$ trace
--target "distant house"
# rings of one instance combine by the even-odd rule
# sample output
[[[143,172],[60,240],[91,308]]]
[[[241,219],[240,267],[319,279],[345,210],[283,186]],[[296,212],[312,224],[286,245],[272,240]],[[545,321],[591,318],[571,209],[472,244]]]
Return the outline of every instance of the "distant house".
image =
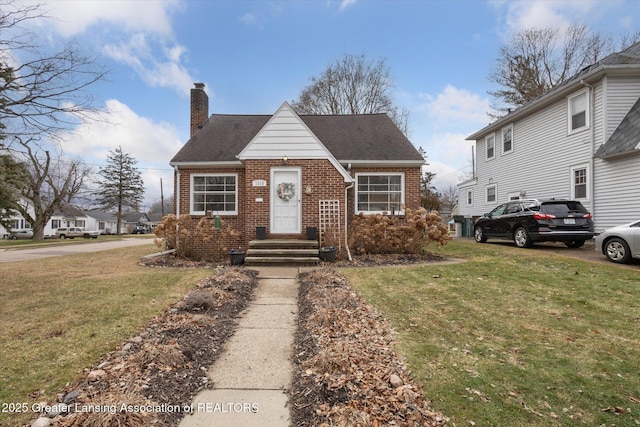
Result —
[[[221,217],[242,235],[232,244],[245,247],[256,237],[257,229],[265,230],[267,238],[305,239],[306,228],[321,230],[331,228],[338,239],[338,246],[346,247],[345,237],[351,219],[357,214],[388,213],[402,214],[405,207],[416,209],[420,207],[420,180],[423,157],[386,114],[340,115],[298,115],[286,101],[272,115],[208,115],[208,99],[202,83],[191,90],[191,138],[173,158],[170,163],[175,172],[175,211],[177,215],[188,214],[195,222],[203,217]],[[206,247],[196,249],[206,253]]]
[[[117,219],[115,214],[97,210],[92,210],[84,212],[88,218],[86,227],[92,230],[96,230],[100,232],[100,234],[107,235],[117,234]],[[126,232],[126,227],[120,227],[122,228],[121,232]]]
[[[128,214],[124,215],[122,219],[124,228],[125,228],[127,233],[131,233],[132,229],[136,227],[144,227],[148,230],[152,229],[151,228],[151,220],[146,213],[133,212]]]
[[[565,198],[578,200],[593,213],[597,231],[640,218],[640,42],[622,51],[611,55],[585,68],[572,78],[540,97],[466,138],[476,142],[477,164],[474,178],[459,184],[460,195],[459,212],[465,217],[478,216],[509,200],[525,198]]]

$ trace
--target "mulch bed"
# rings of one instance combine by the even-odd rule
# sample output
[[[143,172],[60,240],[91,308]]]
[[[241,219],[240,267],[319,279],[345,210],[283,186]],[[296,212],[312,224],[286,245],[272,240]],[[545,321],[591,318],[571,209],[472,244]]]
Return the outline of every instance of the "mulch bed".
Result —
[[[294,354],[295,370],[290,397],[293,424],[298,427],[317,426],[441,426],[447,424],[448,418],[430,409],[429,403],[423,396],[422,388],[414,383],[402,359],[393,349],[393,340],[390,326],[372,307],[367,305],[350,286],[347,280],[335,270],[319,269],[300,276],[298,326],[295,342]]]
[[[140,335],[125,343],[116,351],[110,354],[95,368],[85,370],[85,375],[74,383],[67,386],[59,396],[59,403],[64,402],[62,408],[99,408],[94,411],[66,411],[51,420],[56,427],[79,426],[126,426],[130,427],[154,425],[168,426],[177,425],[184,416],[184,408],[200,390],[213,388],[207,377],[207,370],[216,360],[222,352],[225,342],[233,333],[237,324],[237,317],[252,298],[258,280],[256,271],[240,268],[222,268],[217,274],[201,281],[194,290],[162,316],[151,321]],[[142,411],[131,409],[121,411],[122,404],[141,407]]]

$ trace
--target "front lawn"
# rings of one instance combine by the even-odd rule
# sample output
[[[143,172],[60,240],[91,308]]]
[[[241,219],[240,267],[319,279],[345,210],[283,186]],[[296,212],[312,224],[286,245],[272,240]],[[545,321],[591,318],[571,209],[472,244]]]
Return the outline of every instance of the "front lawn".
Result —
[[[450,265],[346,269],[344,273],[367,302],[374,305],[393,325],[397,334],[398,348],[406,357],[415,378],[424,385],[426,397],[432,399],[434,409],[450,417],[452,426],[505,426],[638,426],[640,422],[640,269],[566,258],[555,254],[556,250],[520,250],[511,245],[491,244],[481,245],[468,241],[453,241],[439,251],[447,256],[466,258],[467,262]]]
[[[149,320],[165,311],[171,304],[180,299],[202,278],[213,274],[212,269],[150,268],[138,266],[139,257],[155,251],[149,245],[101,252],[0,264],[0,343],[0,402],[5,410],[0,413],[0,425],[19,425],[34,416],[31,409],[33,402],[52,401],[65,384],[81,374],[83,369],[95,365],[103,356],[125,340],[136,335]],[[15,404],[26,404],[28,414],[15,414]]]

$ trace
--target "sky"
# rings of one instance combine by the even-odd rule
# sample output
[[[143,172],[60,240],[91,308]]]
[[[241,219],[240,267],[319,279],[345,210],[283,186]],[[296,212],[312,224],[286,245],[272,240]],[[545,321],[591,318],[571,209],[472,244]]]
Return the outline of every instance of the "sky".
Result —
[[[273,114],[284,101],[293,102],[313,78],[346,54],[363,54],[371,60],[386,59],[394,82],[393,98],[398,108],[410,110],[410,141],[427,152],[428,171],[436,174],[433,184],[440,191],[460,182],[471,169],[472,143],[464,138],[490,123],[490,90],[495,89],[489,79],[501,47],[517,32],[531,27],[565,27],[571,24],[584,24],[599,32],[616,35],[633,33],[640,28],[640,1],[634,0],[453,0],[445,1],[427,0],[395,1],[385,0],[191,1],[41,0],[52,21],[31,23],[47,48],[74,41],[82,52],[96,56],[96,63],[109,69],[108,78],[90,87],[102,118],[78,126],[62,144],[65,156],[81,159],[97,168],[105,164],[108,153],[119,146],[137,160],[145,185],[145,209],[160,199],[161,178],[165,199],[173,194],[173,171],[168,163],[189,138],[189,92],[195,82],[205,83],[210,102],[209,114]]]

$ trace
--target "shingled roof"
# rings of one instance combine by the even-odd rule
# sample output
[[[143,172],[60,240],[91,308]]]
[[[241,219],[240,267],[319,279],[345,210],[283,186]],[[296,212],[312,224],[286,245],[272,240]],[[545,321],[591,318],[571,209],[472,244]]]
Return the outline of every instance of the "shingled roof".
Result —
[[[337,160],[342,162],[353,161],[422,161],[423,157],[386,114],[364,114],[360,115],[299,115],[301,119],[326,147]],[[230,115],[212,114],[201,130],[195,133],[192,137],[172,159],[171,164],[195,162],[222,162],[237,161],[236,157],[257,134],[272,116],[268,115]]]
[[[640,153],[640,97],[615,130],[607,142],[599,147],[594,156],[594,157],[604,159],[610,157],[626,154],[635,153]]]

